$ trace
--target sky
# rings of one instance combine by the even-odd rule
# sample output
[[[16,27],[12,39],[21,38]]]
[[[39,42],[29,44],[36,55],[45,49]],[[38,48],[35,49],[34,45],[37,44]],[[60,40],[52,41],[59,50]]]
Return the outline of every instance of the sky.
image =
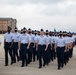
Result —
[[[24,27],[28,28],[26,29],[30,28],[34,30],[40,30],[42,27],[44,30],[48,29],[49,31],[53,31],[55,27],[56,31],[61,31],[59,30],[66,31],[76,32],[76,0],[0,0],[0,17],[9,17],[9,18],[11,17],[17,19],[17,25],[18,29],[22,29]]]

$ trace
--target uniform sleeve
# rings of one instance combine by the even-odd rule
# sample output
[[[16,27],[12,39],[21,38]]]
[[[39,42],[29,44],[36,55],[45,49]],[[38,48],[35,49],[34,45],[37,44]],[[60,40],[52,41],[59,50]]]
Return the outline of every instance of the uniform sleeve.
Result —
[[[56,42],[57,38],[56,36],[54,39],[54,44]]]
[[[52,44],[52,37],[50,37],[50,41]]]
[[[34,42],[34,36],[35,38],[34,34],[32,39]]]
[[[50,38],[50,42],[52,43],[51,36]]]
[[[35,38],[34,36],[34,40],[35,42]]]
[[[28,37],[28,41],[31,41],[31,38],[29,34]]]
[[[65,40],[65,44],[68,44],[68,41],[66,37]]]
[[[75,40],[76,39],[72,38],[73,42],[75,42]]]
[[[46,36],[45,39],[46,43],[48,43],[48,40]]]
[[[38,41],[39,37],[37,37],[39,36],[35,37],[35,40],[38,44]]]
[[[70,43],[69,37],[67,40],[67,43]]]
[[[14,39],[14,34],[12,34],[12,39]]]
[[[70,42],[73,43],[74,41],[72,37],[71,36]]]
[[[72,36],[73,42],[75,42],[75,36]]]
[[[57,38],[55,38],[55,44],[57,44]]]
[[[73,38],[73,42],[75,42],[75,38]]]
[[[20,38],[20,33],[18,33],[18,43]]]
[[[0,40],[0,45],[2,42],[0,38]]]
[[[36,41],[36,37],[34,37],[34,41]]]
[[[21,35],[19,32],[18,36],[20,37]]]
[[[12,32],[11,35],[12,40],[14,35]]]
[[[6,34],[4,34],[4,41],[6,38]]]
[[[76,36],[75,37],[76,39]]]
[[[21,34],[19,37],[19,43],[21,40]]]

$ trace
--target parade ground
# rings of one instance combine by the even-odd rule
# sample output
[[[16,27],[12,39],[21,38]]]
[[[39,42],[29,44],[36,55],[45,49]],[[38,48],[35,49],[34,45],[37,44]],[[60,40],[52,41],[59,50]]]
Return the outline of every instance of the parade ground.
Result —
[[[74,50],[73,54],[74,52],[73,59],[72,57],[66,66],[63,66],[65,67],[60,69],[62,70],[58,70],[57,67],[57,60],[54,60],[52,63],[51,61],[49,65],[44,67],[40,69],[38,69],[38,61],[34,62],[33,62],[26,67],[27,66],[23,67],[19,67],[21,66],[21,61],[16,63],[17,64],[10,65],[10,61],[9,59],[9,64],[6,68],[4,65],[5,65],[4,62],[5,64],[4,54],[4,50],[3,45],[4,47],[3,42],[3,40],[4,36],[2,35],[0,35],[0,39],[2,40],[2,43],[0,47],[0,75],[76,75],[76,47],[75,45]]]

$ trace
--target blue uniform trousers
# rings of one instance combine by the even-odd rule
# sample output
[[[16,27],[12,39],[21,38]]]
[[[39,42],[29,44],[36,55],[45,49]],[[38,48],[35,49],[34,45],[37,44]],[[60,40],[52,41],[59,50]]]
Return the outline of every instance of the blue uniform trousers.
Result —
[[[34,49],[34,54],[33,55],[34,55],[34,58],[33,59],[34,59],[34,62],[36,58],[37,58],[38,61],[38,51],[36,50],[36,45]],[[36,57],[36,58],[35,57]]]
[[[46,63],[47,65],[50,61],[51,57],[50,50],[51,52],[51,47],[52,46],[48,45],[48,48],[46,52]]]
[[[51,56],[51,57],[52,62],[56,57],[56,53],[54,49],[54,44],[52,44]]]
[[[71,58],[73,55],[73,48],[69,49],[69,57]]]
[[[29,63],[32,62],[32,57],[34,61],[35,58],[34,51],[33,45],[34,47],[34,43],[32,43],[31,42],[30,47],[28,51],[28,61]]]
[[[11,58],[11,63],[13,63],[13,57],[12,52],[12,48],[10,48],[11,42],[10,43],[6,42],[4,43],[5,55],[5,65],[8,65],[8,52]]]
[[[42,58],[43,60],[43,64],[44,66],[46,61],[45,52],[46,52],[45,49],[46,46],[44,45],[38,45],[38,55],[39,63],[39,67],[42,67]]]
[[[64,61],[64,51],[65,47],[57,47],[57,56],[58,68],[63,67]]]
[[[16,61],[16,55],[17,57],[17,61],[19,61],[19,57],[18,50],[18,42],[14,42],[13,45],[13,55],[14,59],[13,59],[15,63]]]
[[[21,48],[22,61],[22,66],[24,66],[25,65],[25,61],[26,61],[26,66],[28,62],[27,61],[27,45],[29,44],[21,44],[20,48]]]

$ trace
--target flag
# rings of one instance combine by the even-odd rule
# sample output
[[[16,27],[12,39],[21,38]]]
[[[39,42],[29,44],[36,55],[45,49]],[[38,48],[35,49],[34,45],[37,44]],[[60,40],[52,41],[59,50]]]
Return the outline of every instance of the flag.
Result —
[[[54,33],[56,33],[56,29],[54,27]]]

